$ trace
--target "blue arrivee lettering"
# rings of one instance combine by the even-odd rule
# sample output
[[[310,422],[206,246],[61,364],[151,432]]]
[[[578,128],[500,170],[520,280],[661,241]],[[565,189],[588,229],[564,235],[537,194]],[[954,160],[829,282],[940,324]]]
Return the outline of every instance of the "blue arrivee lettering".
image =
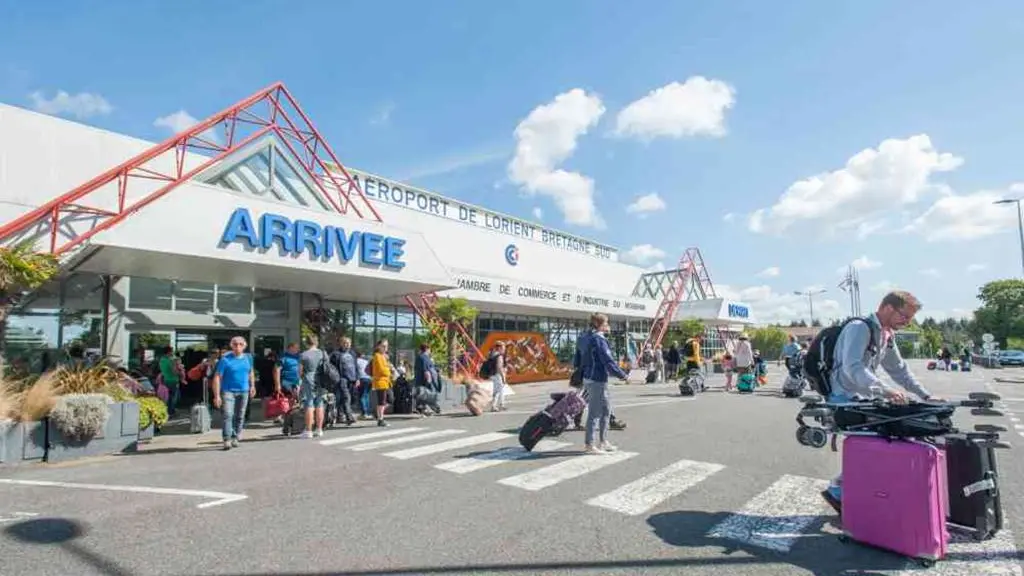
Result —
[[[305,252],[315,259],[328,261],[333,260],[336,254],[343,264],[355,259],[363,265],[389,268],[398,271],[407,266],[403,260],[405,239],[354,230],[347,233],[345,229],[301,219],[293,221],[282,215],[267,213],[260,216],[258,227],[247,208],[237,208],[231,215],[221,237],[222,246],[237,242],[252,248],[267,251],[277,244],[284,253],[297,256]]]

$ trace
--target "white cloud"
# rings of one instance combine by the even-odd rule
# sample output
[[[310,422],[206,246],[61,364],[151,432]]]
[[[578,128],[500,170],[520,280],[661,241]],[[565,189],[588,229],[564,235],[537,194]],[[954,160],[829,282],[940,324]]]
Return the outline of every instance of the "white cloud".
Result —
[[[664,250],[657,248],[650,244],[643,244],[639,245],[635,245],[625,252],[620,254],[620,260],[627,263],[639,266],[649,266],[656,261],[665,257],[666,253]]]
[[[666,209],[666,202],[656,193],[651,193],[639,197],[633,202],[627,206],[626,213],[636,214],[642,218],[653,212],[662,211]]]
[[[935,268],[920,269],[920,273],[923,275],[929,276],[937,278],[941,276],[941,274],[939,270]]]
[[[770,286],[764,285],[743,288],[715,284],[716,291],[724,298],[746,303],[751,306],[753,315],[758,322],[764,324],[788,324],[793,321],[810,320],[808,297],[790,293],[778,293],[773,291]],[[813,297],[814,318],[826,324],[832,319],[845,317],[849,313],[840,303],[824,294]],[[805,292],[821,288],[809,287]]]
[[[736,216],[736,214],[731,212],[730,213],[726,213],[722,218],[723,222],[730,223],[734,221]]]
[[[154,121],[153,125],[158,128],[163,128],[174,134],[178,134],[187,130],[199,122],[199,121],[185,110],[182,109],[166,116],[159,117]],[[209,129],[201,135],[207,140],[215,142],[219,141],[219,137],[213,129]]]
[[[35,92],[29,95],[34,109],[45,114],[56,115],[69,115],[79,119],[84,119],[94,116],[110,114],[114,109],[107,100],[100,95],[84,92],[72,95],[62,90],[57,92],[53,98],[47,100],[41,92]]]
[[[982,190],[971,194],[959,195],[950,193],[941,197],[922,214],[905,227],[903,231],[919,233],[929,242],[943,241],[972,240],[1004,232],[1017,227],[1017,213],[1013,205],[997,205],[993,202],[1006,198],[1016,198],[1024,196],[1024,183],[1016,183],[1001,191]]]
[[[508,151],[495,148],[480,148],[482,149],[458,152],[428,160],[421,164],[412,166],[411,168],[393,173],[396,180],[403,182],[430,177],[433,177],[460,172],[467,169],[506,160],[508,156]],[[499,179],[493,183],[493,188],[498,191],[504,183]]]
[[[532,210],[532,214],[535,219],[540,220],[543,218],[543,212],[541,208],[539,207],[534,207]]]
[[[877,292],[883,293],[887,293],[898,288],[896,284],[890,281],[884,280],[886,281],[881,281],[871,286],[871,290]]]
[[[538,194],[550,197],[562,212],[566,223],[601,228],[605,226],[594,202],[594,180],[576,172],[555,168],[571,157],[577,146],[577,140],[599,121],[605,110],[600,98],[577,88],[556,96],[551,102],[538,106],[519,123],[514,133],[517,142],[515,155],[508,167],[509,178],[531,195]]]
[[[776,266],[766,268],[757,274],[758,277],[768,278],[773,277],[777,277],[781,274],[781,269]]]
[[[878,268],[882,266],[882,262],[871,260],[868,256],[864,255],[852,261],[849,265],[855,267],[858,271],[863,270],[868,270]],[[842,266],[836,272],[840,274],[846,274],[848,266]]]
[[[679,138],[702,135],[720,137],[726,135],[725,112],[735,104],[735,89],[725,82],[694,75],[683,83],[673,82],[651,91],[646,96],[631,103],[618,113],[614,134],[621,137],[633,137],[643,140],[649,140],[660,137]]]
[[[982,271],[988,268],[988,264],[974,263],[976,264],[971,264],[966,267],[966,271],[969,273],[975,272]]]
[[[653,264],[645,268],[645,272],[661,272],[666,270],[666,266],[663,261],[658,261]]]
[[[953,170],[963,164],[962,158],[936,150],[928,136],[921,134],[905,139],[886,139],[876,148],[865,149],[850,158],[843,168],[815,175],[793,183],[772,206],[754,211],[748,218],[748,228],[755,233],[782,234],[799,224],[807,225],[826,235],[840,236],[855,233],[862,239],[888,225],[902,207],[914,204],[932,194],[949,193],[947,187],[931,182],[932,175]]]

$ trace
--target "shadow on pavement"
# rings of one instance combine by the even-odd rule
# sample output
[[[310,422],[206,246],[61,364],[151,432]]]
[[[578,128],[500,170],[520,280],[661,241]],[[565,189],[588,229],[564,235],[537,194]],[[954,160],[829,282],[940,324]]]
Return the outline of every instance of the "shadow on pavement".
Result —
[[[122,568],[113,561],[94,552],[75,542],[87,533],[87,528],[84,524],[77,521],[60,518],[40,518],[21,522],[11,525],[4,530],[4,535],[21,543],[36,545],[52,545],[70,553],[102,574],[110,576],[131,576],[131,572]]]
[[[902,556],[855,543],[840,543],[838,536],[839,524],[837,517],[817,518],[789,550],[785,554],[750,544],[725,538],[711,538],[707,536],[712,526],[716,526],[732,514],[689,511],[676,511],[653,515],[647,520],[656,535],[669,545],[692,548],[721,548],[723,556],[729,557],[737,552],[747,553],[755,564],[786,564],[806,570],[817,576],[879,576],[895,572],[916,571],[926,574],[931,570],[912,563]],[[993,559],[992,554],[980,553],[976,554],[949,552],[944,561],[938,562],[937,567],[946,562],[964,562]],[[775,527],[779,525],[779,518],[750,516],[748,525],[755,533],[759,524]],[[829,535],[821,530],[828,524],[837,532]],[[1018,554],[1006,554],[1007,559],[1016,558]],[[772,534],[766,530],[766,539]],[[708,564],[714,564],[713,558]]]

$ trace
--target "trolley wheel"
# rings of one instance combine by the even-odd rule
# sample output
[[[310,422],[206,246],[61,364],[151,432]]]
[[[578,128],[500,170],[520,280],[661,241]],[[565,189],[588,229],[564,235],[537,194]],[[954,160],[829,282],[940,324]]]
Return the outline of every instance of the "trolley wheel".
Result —
[[[851,542],[850,537],[845,534],[841,534],[837,536],[840,543],[847,544]]]
[[[823,448],[828,442],[828,436],[825,430],[818,428],[809,428],[806,436],[808,441],[811,446],[817,448]]]
[[[918,562],[921,566],[925,568],[929,568],[933,567],[937,562],[933,559],[919,558]]]
[[[799,444],[806,446],[809,445],[805,435],[809,428],[805,426],[799,426],[796,431],[796,438]]]

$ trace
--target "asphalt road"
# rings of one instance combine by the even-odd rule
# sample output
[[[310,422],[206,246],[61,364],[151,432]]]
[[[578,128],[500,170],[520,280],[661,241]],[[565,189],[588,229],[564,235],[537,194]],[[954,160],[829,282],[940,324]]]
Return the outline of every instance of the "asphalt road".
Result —
[[[794,437],[797,401],[777,396],[778,374],[768,388],[751,397],[713,391],[682,400],[672,385],[632,385],[613,388],[617,411],[629,428],[612,434],[621,451],[614,456],[581,456],[582,432],[570,432],[548,444],[549,451],[519,460],[514,432],[528,414],[541,407],[549,386],[519,387],[508,412],[475,418],[458,414],[419,420],[397,420],[386,431],[365,423],[327,433],[323,441],[290,439],[251,440],[235,451],[150,451],[77,465],[0,469],[0,574],[24,575],[331,574],[687,574],[712,576],[898,574],[1004,576],[1024,574],[1016,551],[1024,539],[1011,532],[1024,515],[1024,449],[1000,452],[1004,508],[1009,529],[982,545],[957,540],[947,560],[927,570],[892,555],[837,541],[837,520],[817,494],[840,464],[836,453],[799,446]],[[1024,415],[1024,383],[995,383],[992,375],[1014,379],[1014,372],[935,373],[920,369],[919,375],[939,394],[955,398],[989,387],[1003,395],[1008,415],[990,420],[1010,427],[1009,440],[1024,448],[1024,431],[1018,415]]]

